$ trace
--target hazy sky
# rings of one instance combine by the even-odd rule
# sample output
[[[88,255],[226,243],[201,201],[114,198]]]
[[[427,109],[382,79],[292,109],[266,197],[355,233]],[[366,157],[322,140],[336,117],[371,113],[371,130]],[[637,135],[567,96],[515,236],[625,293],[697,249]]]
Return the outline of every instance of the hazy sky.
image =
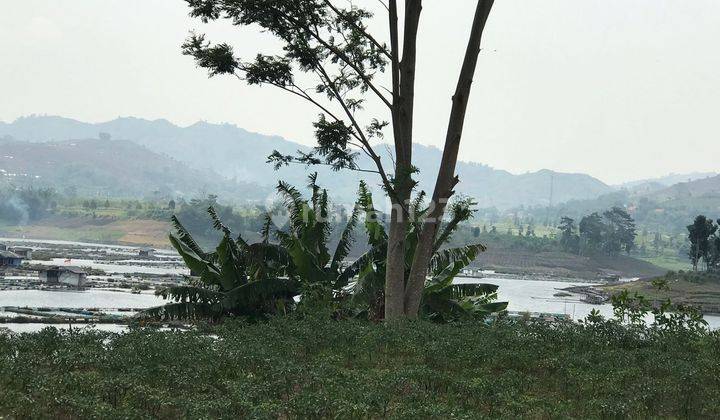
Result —
[[[461,157],[518,173],[546,168],[568,172],[585,172],[611,183],[678,172],[720,171],[720,0],[497,0],[487,27],[467,119]],[[180,54],[179,46],[191,28],[210,33],[212,40],[231,42],[245,58],[275,45],[266,36],[218,24],[207,26],[187,17],[187,8],[182,0],[2,0],[0,23],[0,120],[8,122],[27,114],[50,114],[97,122],[124,116],[167,119],[184,126],[197,121],[230,122],[252,131],[278,135],[307,144],[313,143],[311,123],[317,110],[270,88],[250,88],[231,78],[207,79],[206,73]],[[416,127],[416,140],[422,144],[441,145],[474,5],[472,0],[426,0],[421,26]],[[384,39],[384,25],[377,30]]]

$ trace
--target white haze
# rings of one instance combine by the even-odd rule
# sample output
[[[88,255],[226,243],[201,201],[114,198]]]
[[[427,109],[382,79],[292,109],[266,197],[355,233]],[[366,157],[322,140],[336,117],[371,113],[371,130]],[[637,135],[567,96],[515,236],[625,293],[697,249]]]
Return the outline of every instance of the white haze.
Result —
[[[672,172],[717,171],[720,92],[720,55],[716,44],[720,36],[720,2],[712,0],[498,0],[489,21],[468,117],[461,157],[518,173],[546,168],[562,171],[588,173],[610,183],[659,176]],[[232,42],[245,57],[275,45],[268,37],[222,25],[205,26],[188,18],[185,2],[177,0],[25,0],[4,2],[0,14],[0,120],[9,121],[23,115],[45,113],[96,122],[123,116],[167,119],[185,126],[199,120],[234,123],[249,130],[278,135],[307,144],[313,143],[311,123],[318,111],[269,88],[249,88],[230,78],[207,79],[205,73],[180,54],[179,47],[189,29],[207,30],[215,40]],[[423,144],[442,145],[449,106],[472,15],[473,0],[426,0],[421,30],[420,64],[416,140]]]

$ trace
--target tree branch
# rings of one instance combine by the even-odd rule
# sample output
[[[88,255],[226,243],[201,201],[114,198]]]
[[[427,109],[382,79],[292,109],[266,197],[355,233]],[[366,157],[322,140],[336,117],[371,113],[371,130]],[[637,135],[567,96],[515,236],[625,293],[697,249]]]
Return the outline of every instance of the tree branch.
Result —
[[[371,35],[367,31],[367,30],[359,25],[343,13],[335,6],[334,6],[330,0],[323,0],[323,2],[339,16],[365,37],[380,50],[382,51],[385,56],[391,59],[391,55],[388,51],[386,46],[380,43]]]
[[[316,63],[316,69],[321,79],[325,80],[326,84],[333,94],[336,97],[359,136],[358,140],[364,145],[370,157],[375,163],[378,168],[378,171],[389,194],[393,194],[392,186],[381,162],[381,158],[375,153],[353,114],[341,96],[327,72],[320,63]]]
[[[373,83],[369,76],[355,63],[344,53],[336,47],[325,40],[316,30],[312,30],[308,27],[301,24],[291,17],[279,10],[277,10],[278,14],[282,15],[287,21],[294,25],[296,30],[306,31],[310,36],[323,46],[329,50],[354,70],[357,75],[371,91],[373,91],[376,95],[388,108],[392,109],[392,105]]]
[[[366,173],[379,174],[379,172],[378,171],[360,168],[354,168],[346,167],[348,168],[343,168],[345,169],[353,171]],[[305,165],[307,166],[309,164],[299,161],[295,160],[288,161],[288,164],[289,163],[301,165]],[[331,164],[320,162],[322,163],[314,163],[314,165],[331,166],[333,166]]]

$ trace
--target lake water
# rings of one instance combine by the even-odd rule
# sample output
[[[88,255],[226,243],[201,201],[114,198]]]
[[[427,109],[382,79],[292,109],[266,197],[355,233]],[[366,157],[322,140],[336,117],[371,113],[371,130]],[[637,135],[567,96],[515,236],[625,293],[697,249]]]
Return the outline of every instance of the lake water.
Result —
[[[6,328],[16,333],[31,333],[40,331],[45,328],[50,327],[61,329],[70,329],[70,324],[53,324],[15,323],[6,323],[4,324],[0,323],[0,330]],[[76,324],[72,325],[73,331],[76,331],[88,328],[103,331],[119,333],[128,329],[125,325],[107,324],[83,325],[85,324]]]
[[[106,274],[130,274],[134,273],[160,275],[190,275],[189,269],[186,268],[179,259],[175,261],[153,261],[151,266],[143,265],[141,261],[131,259],[112,262],[107,262],[85,259],[77,259],[67,260],[63,258],[54,258],[50,260],[31,260],[30,264],[36,264],[56,266],[66,266],[89,267],[93,269],[103,270]]]
[[[500,278],[490,276],[482,279],[468,278],[458,278],[457,283],[475,283],[479,282],[495,284],[499,286],[498,294],[499,300],[509,302],[508,310],[520,312],[538,312],[560,314],[565,314],[576,320],[585,318],[593,309],[597,309],[604,316],[613,317],[611,304],[593,305],[579,301],[580,296],[558,297],[552,296],[560,289],[575,285],[589,285],[578,281],[578,283]],[[17,291],[0,291],[0,306],[56,307],[75,308],[145,308],[164,304],[164,300],[150,293],[136,294],[103,290],[90,290],[79,292],[69,292],[34,290],[19,290]],[[0,325],[15,331],[35,331],[45,328],[45,324],[9,324]],[[720,329],[720,316],[705,316],[712,329]],[[122,330],[124,326],[110,325],[98,325],[99,329],[111,331]],[[61,324],[55,327],[68,327]],[[0,316],[9,315],[0,312]]]
[[[587,286],[593,284],[585,282],[564,282],[540,280],[529,280],[495,277],[489,275],[483,278],[473,278],[461,277],[456,279],[456,283],[488,283],[498,285],[498,301],[508,301],[508,310],[520,312],[538,312],[569,315],[574,320],[584,319],[594,309],[598,310],[600,314],[607,318],[613,317],[613,308],[611,304],[594,305],[579,301],[582,296],[574,295],[567,297],[558,297],[552,296],[564,288],[572,286]],[[711,329],[720,329],[720,316],[706,314],[705,318]]]
[[[561,282],[557,281],[520,279],[497,276],[489,272],[482,278],[458,277],[456,283],[491,283],[499,286],[498,294],[499,300],[509,302],[508,310],[520,312],[538,312],[560,314],[565,314],[576,320],[585,318],[594,308],[606,317],[613,317],[611,304],[593,305],[579,301],[580,296],[558,297],[552,296],[561,289],[577,285],[589,285],[585,282]],[[152,293],[132,294],[127,291],[116,291],[97,289],[90,289],[85,291],[9,290],[0,291],[0,306],[86,308],[146,308],[163,304],[165,301]],[[86,266],[104,270],[109,274],[144,273],[149,275],[180,274],[189,274],[188,270],[182,265],[177,254],[169,250],[159,250],[155,255],[162,256],[164,261],[150,261],[129,257],[137,254],[138,247],[109,245],[66,241],[32,240],[0,238],[0,242],[17,242],[39,249],[46,249],[54,246],[73,247],[92,254],[101,250],[107,254],[128,255],[128,259],[121,261],[104,261],[96,259],[74,259],[68,262],[60,258],[49,261],[33,261],[33,263]],[[0,324],[15,331],[34,331],[43,328],[46,324]],[[720,316],[705,316],[712,329],[720,329]],[[118,329],[122,330],[123,326],[111,325],[101,325],[97,328],[112,330]],[[10,316],[10,314],[0,312],[0,316]]]
[[[117,312],[109,309],[126,308],[140,309],[163,305],[167,301],[151,293],[133,294],[126,291],[116,291],[91,289],[84,291],[57,291],[35,290],[12,290],[0,291],[0,307],[6,306],[31,307],[54,307],[86,309],[90,308],[107,309],[106,313],[120,315],[130,315],[126,312]],[[50,326],[62,329],[68,329],[70,324],[18,323],[0,323],[0,329],[7,328],[15,332],[36,332]],[[102,331],[121,332],[127,328],[123,325],[107,324],[96,324],[91,327]],[[14,318],[17,314],[9,312],[5,312],[0,308],[0,317]],[[87,324],[75,324],[72,328],[87,328]]]
[[[128,291],[114,291],[94,289],[83,291],[58,291],[36,290],[12,290],[0,291],[0,306],[32,307],[93,308],[146,308],[163,304],[165,300],[150,293],[133,294]]]

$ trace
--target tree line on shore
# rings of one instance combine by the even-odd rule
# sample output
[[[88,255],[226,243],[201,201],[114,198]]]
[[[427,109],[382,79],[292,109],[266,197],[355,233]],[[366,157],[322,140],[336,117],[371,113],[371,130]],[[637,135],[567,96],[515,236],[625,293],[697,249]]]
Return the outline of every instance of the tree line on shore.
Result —
[[[619,207],[614,207],[602,213],[594,212],[583,217],[578,224],[571,217],[562,217],[558,228],[560,232],[559,241],[563,250],[576,254],[585,254],[600,251],[612,256],[616,256],[623,252],[630,253],[635,247],[635,239],[637,235],[635,223],[633,219],[626,210]]]
[[[688,254],[690,260],[693,266],[694,272],[704,268],[705,271],[712,271],[720,269],[720,219],[717,219],[717,224],[714,220],[703,215],[698,215],[693,222],[693,223],[687,226],[688,234],[688,239],[690,243],[690,247]]]

